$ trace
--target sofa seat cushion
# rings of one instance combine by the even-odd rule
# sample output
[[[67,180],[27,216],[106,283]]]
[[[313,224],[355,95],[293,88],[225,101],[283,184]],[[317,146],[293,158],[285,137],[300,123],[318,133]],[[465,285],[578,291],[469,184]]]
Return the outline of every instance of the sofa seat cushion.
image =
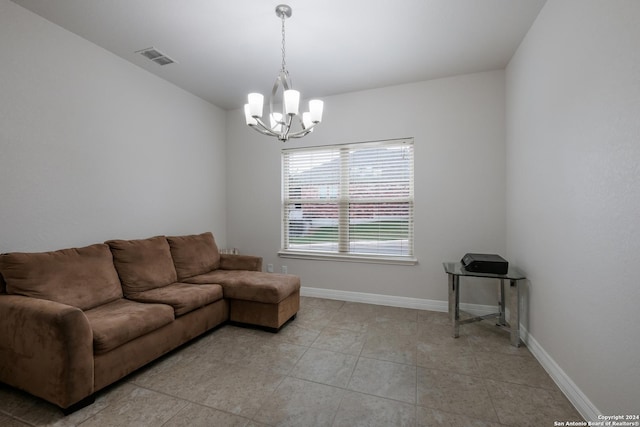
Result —
[[[184,280],[185,282],[198,284],[207,283],[218,283],[222,285],[225,298],[253,301],[265,303],[278,303],[295,292],[300,290],[300,277],[293,275],[268,273],[255,271],[233,270],[216,270],[205,274],[192,277]]]
[[[220,255],[211,231],[197,235],[177,236],[166,236],[168,242],[176,271],[177,273],[178,281],[182,281],[182,279],[205,273],[219,268],[220,264]]]
[[[93,338],[94,350],[96,354],[105,353],[123,344],[172,322],[174,318],[174,311],[171,306],[163,304],[147,304],[121,299],[84,311],[93,332]]]
[[[184,314],[219,300],[223,298],[223,291],[221,286],[217,284],[204,284],[200,285],[196,284],[179,283],[175,283],[167,286],[129,295],[127,298],[136,301],[146,303],[160,303],[170,305],[174,309],[176,317]]]
[[[122,290],[109,247],[104,244],[96,244],[85,247],[38,253],[9,253],[0,255],[0,272],[6,282],[6,293],[49,300],[76,307],[85,310],[122,298]]]
[[[111,240],[106,242],[109,246],[113,255],[113,261],[121,282],[125,297],[131,294],[165,286],[177,282],[177,276],[171,255],[169,244],[164,236],[157,236],[151,238],[135,240]]]

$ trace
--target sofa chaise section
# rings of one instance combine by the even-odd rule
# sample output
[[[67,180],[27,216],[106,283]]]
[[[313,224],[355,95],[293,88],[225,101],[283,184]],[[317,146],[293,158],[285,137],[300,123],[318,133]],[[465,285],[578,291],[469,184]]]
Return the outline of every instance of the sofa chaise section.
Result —
[[[288,321],[294,318],[299,310],[300,290],[300,280],[298,276],[285,274],[266,273],[257,271],[235,270],[224,270],[220,269],[193,277],[182,279],[186,282],[193,283],[220,283],[224,289],[225,299],[229,299],[230,309],[230,321],[237,324],[257,326],[269,330],[276,331]]]
[[[202,285],[216,283],[222,285],[224,296],[230,303],[230,321],[239,324],[255,326],[276,332],[288,321],[294,318],[299,310],[300,288],[300,278],[294,275],[266,273],[262,272],[262,258],[253,256],[241,255],[220,254],[212,234],[204,233],[199,235],[181,236],[168,236],[167,238],[176,270],[177,278],[180,282]]]

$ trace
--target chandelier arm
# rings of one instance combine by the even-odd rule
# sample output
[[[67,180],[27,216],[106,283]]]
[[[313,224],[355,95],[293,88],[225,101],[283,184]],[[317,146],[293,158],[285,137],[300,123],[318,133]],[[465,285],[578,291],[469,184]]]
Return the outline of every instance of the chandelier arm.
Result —
[[[269,110],[272,118],[273,117],[274,107],[274,100],[276,97],[278,90],[278,88],[282,86],[283,92],[292,88],[290,78],[286,70],[282,70],[279,74],[274,83],[269,101]],[[283,96],[282,103],[282,117],[284,118],[286,113],[285,110],[284,99],[284,95]],[[281,120],[277,123],[284,125],[284,120]]]
[[[303,132],[307,130],[312,130],[316,125],[320,123],[321,122],[312,122],[307,126],[305,126],[304,121],[299,117],[297,117],[299,121],[300,125],[302,129],[300,132]]]
[[[290,133],[290,137],[293,138],[299,138],[308,134],[312,131],[314,127],[320,123],[321,122],[313,122],[309,125],[307,127],[301,119],[300,122],[302,128],[301,130],[296,132]]]
[[[291,134],[287,137],[290,139],[294,139],[301,138],[307,135],[311,131],[300,131],[293,134]]]
[[[250,125],[251,128],[257,132],[267,136],[278,136],[260,128],[255,125]]]
[[[283,70],[280,74],[279,78],[281,79],[284,90],[294,89],[293,88],[291,78],[288,71],[287,70]]]
[[[288,115],[286,115],[285,119],[285,123],[283,127],[283,130],[281,134],[281,138],[279,138],[283,141],[285,141],[288,139],[292,123],[292,116]]]
[[[305,136],[311,132],[311,127],[308,127],[308,128],[301,130],[297,132],[289,133],[288,138],[300,138],[304,136]]]
[[[260,118],[254,117],[254,121],[255,120],[257,124],[251,125],[252,128],[257,131],[266,135],[273,136],[279,136],[280,134],[275,132],[269,127],[267,127],[263,121]]]

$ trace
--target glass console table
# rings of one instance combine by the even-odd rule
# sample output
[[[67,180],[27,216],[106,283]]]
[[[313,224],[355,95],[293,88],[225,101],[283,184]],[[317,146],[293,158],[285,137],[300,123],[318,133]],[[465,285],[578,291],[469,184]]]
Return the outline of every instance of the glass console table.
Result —
[[[494,317],[498,319],[497,325],[510,331],[510,337],[511,345],[519,348],[520,344],[519,323],[520,323],[519,312],[519,282],[527,277],[510,265],[506,275],[471,272],[465,270],[460,262],[446,262],[442,264],[448,276],[448,310],[453,330],[453,338],[459,337],[459,326],[463,324],[475,322]],[[491,314],[460,320],[459,303],[459,289],[461,276],[497,279],[500,281],[499,294],[499,312]],[[509,304],[510,317],[509,322],[506,321],[505,314],[505,294],[504,281],[509,280],[510,287]]]

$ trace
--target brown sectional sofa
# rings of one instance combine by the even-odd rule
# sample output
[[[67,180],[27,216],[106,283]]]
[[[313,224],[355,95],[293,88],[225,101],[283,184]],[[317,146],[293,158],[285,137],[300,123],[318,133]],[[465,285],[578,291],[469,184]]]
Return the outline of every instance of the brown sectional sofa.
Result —
[[[228,321],[261,327],[276,331],[296,314],[299,308],[300,279],[296,276],[261,272],[263,259],[253,256],[219,254],[212,233],[169,237],[161,236],[137,240],[113,240],[91,246],[40,253],[10,253],[0,255],[0,381],[44,399],[69,412],[93,402],[95,392],[203,333]]]

